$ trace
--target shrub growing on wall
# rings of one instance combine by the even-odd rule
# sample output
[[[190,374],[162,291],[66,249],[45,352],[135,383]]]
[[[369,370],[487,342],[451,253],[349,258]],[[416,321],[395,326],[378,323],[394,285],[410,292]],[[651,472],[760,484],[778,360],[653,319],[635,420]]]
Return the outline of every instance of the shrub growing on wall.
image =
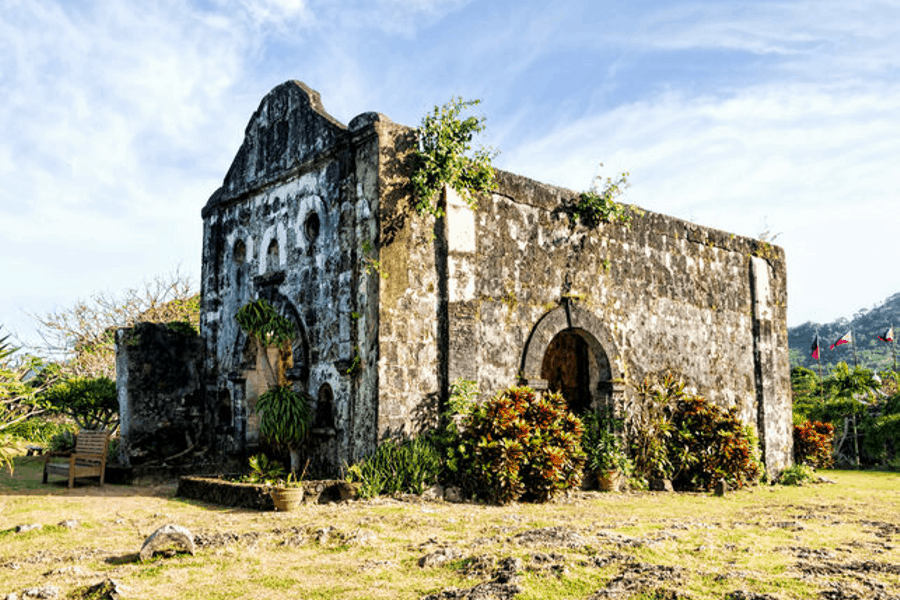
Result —
[[[415,209],[420,214],[430,214],[436,217],[443,217],[444,211],[440,203],[440,195],[445,185],[452,188],[474,209],[477,203],[476,196],[480,193],[495,189],[494,172],[491,162],[496,153],[489,148],[473,147],[472,139],[484,129],[484,118],[473,116],[463,119],[459,118],[463,111],[478,104],[478,100],[464,101],[460,98],[453,98],[450,102],[440,107],[435,107],[432,112],[424,117],[418,130],[419,148],[416,154],[416,168],[410,180],[415,193]]]
[[[547,393],[539,396],[529,387],[511,387],[474,408],[464,421],[459,441],[466,464],[462,467],[471,478],[475,494],[490,501],[502,504],[517,500],[546,501],[559,492],[579,483],[585,458],[581,445],[583,426],[579,419],[566,410],[566,403],[560,393]]]

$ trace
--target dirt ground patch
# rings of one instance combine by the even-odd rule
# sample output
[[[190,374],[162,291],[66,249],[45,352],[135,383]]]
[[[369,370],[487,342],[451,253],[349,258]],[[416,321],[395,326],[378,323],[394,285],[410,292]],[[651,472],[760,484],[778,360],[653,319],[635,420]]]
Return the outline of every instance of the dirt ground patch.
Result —
[[[266,598],[515,599],[689,599],[770,600],[775,599],[900,600],[900,475],[892,473],[829,472],[837,484],[795,488],[762,486],[718,497],[702,494],[578,492],[544,505],[519,504],[505,507],[389,498],[303,506],[297,513],[275,513],[225,507],[174,498],[175,483],[149,487],[79,485],[71,491],[60,485],[41,485],[38,469],[23,458],[14,476],[0,475],[0,599],[14,592],[20,598],[81,598],[89,588],[103,584],[122,598],[187,599]],[[190,529],[197,549],[193,555],[170,552],[141,563],[137,557],[145,538],[169,522]]]

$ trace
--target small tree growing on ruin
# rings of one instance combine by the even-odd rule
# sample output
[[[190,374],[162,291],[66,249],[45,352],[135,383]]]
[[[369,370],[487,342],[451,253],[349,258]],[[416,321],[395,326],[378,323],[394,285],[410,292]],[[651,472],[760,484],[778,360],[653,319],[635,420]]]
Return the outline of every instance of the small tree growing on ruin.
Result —
[[[440,205],[440,195],[445,185],[452,188],[474,209],[477,205],[476,195],[497,188],[491,163],[497,152],[490,148],[471,146],[474,136],[484,130],[485,117],[471,116],[465,119],[460,118],[461,111],[480,104],[479,100],[466,101],[455,97],[441,107],[435,106],[432,112],[424,117],[418,130],[419,148],[415,155],[416,167],[411,179],[415,195],[415,209],[420,214],[430,214],[437,218],[444,216],[444,210]]]
[[[619,223],[629,228],[633,217],[644,213],[635,206],[620,203],[616,199],[622,195],[629,186],[628,180],[629,172],[622,172],[613,178],[609,177],[604,179],[600,174],[596,176],[589,190],[581,193],[572,208],[572,213],[588,227],[596,227],[601,223]]]

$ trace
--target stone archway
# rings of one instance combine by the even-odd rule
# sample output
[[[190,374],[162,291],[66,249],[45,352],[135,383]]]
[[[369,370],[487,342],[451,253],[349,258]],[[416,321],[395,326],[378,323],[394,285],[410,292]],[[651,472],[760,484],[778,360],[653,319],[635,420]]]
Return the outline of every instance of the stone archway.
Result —
[[[526,344],[522,362],[522,374],[526,384],[538,389],[561,391],[568,401],[573,412],[583,413],[593,407],[608,405],[621,408],[624,390],[618,348],[605,326],[592,313],[566,303],[544,315],[535,326]]]
[[[263,287],[259,293],[259,298],[268,301],[278,313],[294,325],[295,336],[289,352],[284,353],[274,346],[259,348],[246,334],[237,338],[240,350],[235,357],[238,370],[232,381],[240,383],[238,395],[234,397],[235,407],[233,415],[235,430],[243,432],[243,443],[252,448],[259,444],[260,417],[255,408],[259,397],[272,386],[279,382],[292,384],[295,390],[308,393],[309,369],[309,349],[305,327],[295,306],[274,287]]]

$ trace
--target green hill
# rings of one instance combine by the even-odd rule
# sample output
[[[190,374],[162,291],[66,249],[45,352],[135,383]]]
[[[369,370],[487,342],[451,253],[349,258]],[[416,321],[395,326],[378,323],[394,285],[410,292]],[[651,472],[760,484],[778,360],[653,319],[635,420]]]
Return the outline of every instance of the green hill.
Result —
[[[852,329],[860,366],[878,370],[892,369],[894,365],[891,344],[880,341],[877,336],[883,335],[887,328],[893,325],[896,333],[900,331],[900,292],[891,296],[880,305],[870,309],[862,309],[850,318],[842,318],[832,322],[818,325],[821,362],[823,373],[827,374],[831,367],[842,361],[853,365],[853,351],[850,345],[844,344],[829,351],[829,346],[842,336]],[[816,324],[809,322],[789,329],[789,346],[791,366],[802,365],[817,370],[816,361],[811,358],[811,347],[816,331]]]

